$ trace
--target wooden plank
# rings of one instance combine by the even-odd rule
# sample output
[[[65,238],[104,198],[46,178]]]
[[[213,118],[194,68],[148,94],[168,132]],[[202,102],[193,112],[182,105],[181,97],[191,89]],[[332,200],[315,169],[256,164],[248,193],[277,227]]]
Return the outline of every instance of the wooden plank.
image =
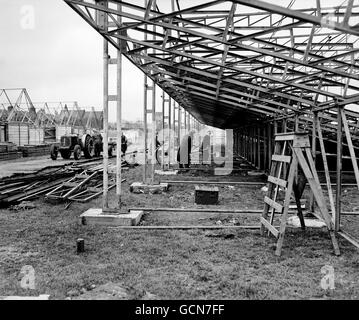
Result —
[[[335,232],[340,230],[340,222],[341,206],[342,184],[342,165],[343,147],[342,142],[343,144],[343,131],[342,133],[343,125],[342,117],[340,111],[341,107],[337,106],[337,122],[338,122],[336,135],[337,135],[337,147],[336,170],[336,209],[333,218],[334,228]]]
[[[272,161],[281,162],[290,163],[291,161],[291,156],[281,155],[273,155],[272,157]]]
[[[168,180],[161,180],[160,183],[177,184],[204,184],[202,185],[208,184],[227,185],[231,185],[250,186],[259,186],[267,184],[264,182],[249,182],[229,181],[206,181],[196,180],[198,181],[188,180],[189,181],[183,180],[174,181]]]
[[[312,190],[315,199],[317,203],[323,218],[328,228],[331,238],[335,254],[338,255],[340,254],[339,246],[333,230],[334,229],[324,198],[322,191],[319,184],[314,177],[306,161],[303,153],[300,148],[293,148],[298,158],[299,163],[302,168],[305,175]],[[309,156],[309,161],[311,159]],[[310,154],[310,149],[309,152]]]
[[[294,133],[284,133],[280,134],[276,134],[275,137],[275,141],[290,141],[294,139],[295,135]]]
[[[282,162],[278,162],[274,161],[275,164],[277,164],[275,168],[275,174],[274,174],[270,176],[275,176],[279,179],[282,172],[283,169],[283,173],[285,177],[286,175],[285,171],[286,169],[286,165]],[[277,142],[275,143],[278,148],[274,155],[276,155],[280,154],[280,155],[284,156],[287,149],[287,147],[288,141],[284,141],[283,145],[281,146],[282,142]],[[277,184],[274,189],[274,194],[268,194],[270,198],[274,201],[276,201],[278,194],[279,190],[279,186]],[[275,210],[276,209],[272,208],[270,213],[269,222],[272,226],[274,219],[275,214]],[[283,124],[284,126],[284,130],[286,130],[286,122],[285,120]],[[269,185],[273,186],[275,185],[271,184]],[[283,210],[279,211],[282,213]]]
[[[124,229],[145,230],[152,230],[156,229],[163,230],[177,230],[182,229],[180,230],[201,229],[241,229],[256,230],[260,229],[260,225],[256,226],[257,225],[251,226],[238,226],[232,225],[234,226],[227,225],[215,226],[211,225],[207,226],[199,225],[197,226],[126,226],[108,227],[111,229]]]
[[[315,199],[325,222],[326,223],[329,230],[332,228],[330,219],[328,219],[329,214],[326,206],[321,188],[318,185],[311,171],[302,151],[300,148],[294,148],[294,152],[295,152],[298,158],[299,163],[310,186],[313,193]]]
[[[275,209],[276,211],[281,212],[282,212],[283,208],[284,207],[271,199],[269,197],[265,196],[264,201],[266,203],[271,207]]]
[[[328,192],[330,205],[332,211],[332,215],[335,215],[335,207],[333,194],[331,186],[331,182],[330,177],[328,164],[327,160],[325,147],[322,133],[320,121],[318,117],[317,116],[316,121],[319,141],[320,143],[321,152],[323,163],[325,174]]]
[[[287,216],[288,214],[290,201],[292,193],[295,174],[296,171],[298,166],[298,162],[297,157],[294,156],[291,163],[288,176],[288,187],[285,195],[283,213],[281,219],[281,223],[278,236],[278,240],[275,255],[280,256],[284,240],[284,238],[287,222]]]
[[[279,231],[265,219],[262,216],[260,220],[262,225],[268,230],[277,238],[278,238]]]
[[[342,120],[346,137],[349,150],[351,158],[355,176],[357,182],[358,188],[359,190],[359,170],[355,153],[353,146],[353,145],[349,128],[347,121],[347,120],[344,109],[341,108],[340,110],[341,112]]]
[[[69,187],[74,188],[72,187],[76,187],[80,184],[73,182],[67,182],[62,185],[65,187]]]
[[[339,231],[338,234],[342,236],[345,239],[355,246],[355,247],[359,249],[359,244],[358,240],[357,240],[349,234],[343,231]]]
[[[271,165],[270,176],[274,176],[276,174],[277,168],[277,167],[281,166],[281,163],[273,162],[272,160]],[[265,204],[263,210],[262,216],[266,221],[268,217],[268,212],[269,206],[265,201]],[[270,197],[273,197],[274,187],[274,185],[273,184],[269,184],[268,193],[266,194]],[[280,143],[278,143],[278,142],[274,144],[274,149],[273,153],[275,154],[279,153],[281,148]],[[265,235],[265,232],[266,230],[262,224],[261,225],[261,235]],[[274,210],[272,213],[272,217],[274,214]]]
[[[270,176],[268,176],[268,181],[272,183],[280,186],[284,188],[288,187],[287,186],[287,181],[284,180],[276,177]]]

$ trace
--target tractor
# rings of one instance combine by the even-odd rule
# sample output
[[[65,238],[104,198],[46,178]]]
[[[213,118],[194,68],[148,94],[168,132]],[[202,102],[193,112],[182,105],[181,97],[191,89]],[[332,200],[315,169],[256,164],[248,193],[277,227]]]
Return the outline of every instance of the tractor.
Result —
[[[50,149],[51,159],[56,161],[59,151],[63,159],[70,159],[72,153],[73,153],[74,159],[77,160],[81,159],[82,153],[86,159],[90,159],[93,157],[98,157],[103,150],[103,145],[101,133],[93,136],[89,134],[84,134],[81,138],[75,134],[68,134],[60,137],[60,146],[52,145]],[[113,146],[109,144],[108,152],[109,156],[112,156]]]

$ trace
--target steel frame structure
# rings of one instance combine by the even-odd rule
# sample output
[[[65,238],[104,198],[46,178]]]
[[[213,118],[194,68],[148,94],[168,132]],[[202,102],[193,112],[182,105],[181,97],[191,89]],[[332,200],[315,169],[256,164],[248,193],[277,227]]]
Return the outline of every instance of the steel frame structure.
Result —
[[[235,151],[261,169],[269,168],[273,143],[273,133],[307,130],[311,133],[314,156],[319,144],[324,163],[326,162],[325,143],[332,142],[337,143],[336,158],[336,199],[330,199],[336,231],[340,229],[342,161],[343,146],[348,148],[359,188],[359,173],[355,152],[359,147],[359,113],[345,107],[359,104],[359,48],[357,44],[359,33],[359,6],[352,0],[348,0],[341,6],[325,7],[322,0],[313,1],[313,8],[296,8],[295,0],[289,1],[285,6],[259,0],[199,0],[195,1],[177,0],[145,0],[131,1],[109,0],[104,1],[90,0],[63,0],[110,43],[118,49],[175,102],[201,123],[219,128],[235,130]],[[331,184],[329,177],[329,167],[325,166],[328,189]]]

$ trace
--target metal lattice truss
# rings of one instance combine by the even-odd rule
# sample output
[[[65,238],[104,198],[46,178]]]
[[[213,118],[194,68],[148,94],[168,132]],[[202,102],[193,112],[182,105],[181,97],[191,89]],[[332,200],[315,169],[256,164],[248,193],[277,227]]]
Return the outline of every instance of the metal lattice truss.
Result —
[[[9,122],[13,121],[34,124],[34,126],[37,122],[37,115],[34,106],[28,93],[26,89],[0,89],[0,119],[4,122]]]
[[[320,112],[324,119],[323,130],[335,130],[336,114],[328,110],[338,105],[346,106],[359,103],[359,69],[358,60],[359,48],[357,44],[359,33],[359,5],[349,0],[336,7],[325,7],[325,1],[313,0],[313,8],[296,8],[297,4],[293,1],[267,1],[249,0],[213,1],[163,0],[129,1],[63,0],[115,47],[121,50],[123,54],[184,108],[203,123],[220,128],[238,128],[245,125],[286,118],[299,120],[300,126],[309,127],[313,121],[313,112]],[[352,111],[346,114],[351,125],[357,127],[359,113]]]
[[[90,110],[80,109],[77,102],[73,102],[72,104],[60,102],[55,110],[55,120],[56,124],[60,126],[81,127],[85,129],[93,129],[100,130],[103,126],[103,111],[97,111],[92,107]]]
[[[3,123],[14,122],[27,123],[36,127],[53,127],[57,125],[60,126],[81,127],[85,129],[93,129],[100,130],[103,126],[103,111],[96,111],[93,107],[87,110],[79,108],[77,101],[71,102],[39,102],[33,103],[26,89],[0,89],[0,122]]]

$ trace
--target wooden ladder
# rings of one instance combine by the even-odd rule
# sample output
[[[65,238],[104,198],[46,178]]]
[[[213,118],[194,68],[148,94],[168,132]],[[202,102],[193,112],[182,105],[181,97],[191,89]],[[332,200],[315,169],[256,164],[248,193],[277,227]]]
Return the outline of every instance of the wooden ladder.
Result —
[[[305,229],[305,224],[301,207],[300,199],[303,193],[306,182],[308,182],[319,209],[320,215],[313,213],[314,215],[325,223],[329,231],[335,254],[339,256],[340,252],[333,225],[320,184],[310,148],[310,143],[307,131],[298,133],[290,132],[290,133],[275,134],[275,141],[274,152],[272,158],[271,170],[268,179],[269,186],[267,195],[264,199],[265,204],[261,220],[261,234],[263,235],[267,232],[273,234],[277,239],[277,244],[275,254],[280,257],[287,223],[289,206],[293,191],[302,229]],[[279,230],[273,225],[275,213],[281,214]],[[280,204],[278,198],[280,191],[285,189],[284,202]]]

